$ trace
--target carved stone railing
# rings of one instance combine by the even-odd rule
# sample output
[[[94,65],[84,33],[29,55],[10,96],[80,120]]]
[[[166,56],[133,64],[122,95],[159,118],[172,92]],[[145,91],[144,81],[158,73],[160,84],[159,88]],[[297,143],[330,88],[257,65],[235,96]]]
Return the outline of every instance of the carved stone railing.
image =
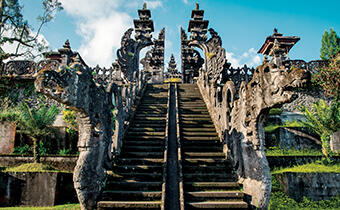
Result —
[[[0,73],[0,77],[4,78],[17,79],[34,79],[35,74],[40,71],[40,70],[49,68],[50,69],[54,69],[58,68],[60,64],[59,61],[55,60],[43,60],[37,63],[33,61],[25,60],[13,60],[15,61],[10,61],[1,65]]]
[[[324,60],[315,60],[307,62],[303,60],[285,60],[287,61],[283,61],[283,65],[287,68],[289,69],[292,67],[303,69],[310,71],[312,73],[313,73],[317,72],[320,68],[328,66],[329,62],[330,61]]]

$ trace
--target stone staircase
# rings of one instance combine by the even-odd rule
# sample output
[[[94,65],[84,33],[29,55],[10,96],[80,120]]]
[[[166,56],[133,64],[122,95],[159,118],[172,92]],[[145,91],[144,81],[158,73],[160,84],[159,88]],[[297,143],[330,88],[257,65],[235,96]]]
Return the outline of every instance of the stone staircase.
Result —
[[[163,170],[164,162],[165,136],[167,109],[168,93],[168,85],[148,85],[140,104],[137,109],[126,136],[124,140],[121,155],[116,160],[112,171],[108,171],[108,178],[107,183],[100,200],[97,205],[98,209],[161,209],[162,203]]]
[[[196,84],[183,84],[178,86],[179,108],[179,115],[182,157],[183,189],[185,209],[213,209],[217,208],[228,209],[247,209],[248,205],[243,200],[244,195],[241,190],[241,186],[237,182],[237,178],[233,172],[232,166],[226,158],[223,152],[223,146],[220,141],[205,104],[201,97],[200,92]]]

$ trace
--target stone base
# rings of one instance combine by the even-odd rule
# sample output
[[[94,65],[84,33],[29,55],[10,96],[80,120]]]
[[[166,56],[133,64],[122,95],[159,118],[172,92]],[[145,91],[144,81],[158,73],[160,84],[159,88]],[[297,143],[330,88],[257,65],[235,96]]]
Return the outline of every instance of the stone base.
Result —
[[[296,173],[286,172],[288,173],[276,174],[274,175],[278,180],[283,188],[285,193],[291,198],[297,201],[301,201],[304,196],[310,199],[317,201],[322,200],[329,199],[334,196],[340,195],[340,173]]]
[[[0,122],[0,154],[8,154],[13,153],[14,149],[15,140],[16,126],[14,123],[8,122]]]
[[[59,204],[64,204],[68,202],[77,202],[76,194],[74,188],[73,190],[72,174],[52,172],[8,172],[6,173],[0,173],[0,206],[53,206]]]

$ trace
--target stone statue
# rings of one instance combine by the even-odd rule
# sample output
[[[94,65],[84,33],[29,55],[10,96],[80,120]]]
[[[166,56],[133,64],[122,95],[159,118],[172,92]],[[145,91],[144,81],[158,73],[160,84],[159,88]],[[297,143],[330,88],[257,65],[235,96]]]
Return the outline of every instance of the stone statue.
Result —
[[[78,147],[80,154],[73,174],[74,184],[82,210],[83,209],[91,209],[95,208],[97,199],[106,181],[106,169],[111,165],[110,160],[110,146],[113,133],[113,128],[114,124],[112,110],[116,107],[114,106],[115,98],[115,84],[109,85],[108,89],[104,89],[104,87],[95,83],[89,68],[80,62],[78,54],[68,66],[62,65],[57,69],[52,70],[43,68],[36,76],[35,86],[37,91],[65,105],[69,108],[76,111],[79,128],[79,136]]]
[[[266,115],[271,108],[290,102],[294,99],[292,88],[300,87],[310,80],[310,73],[301,69],[295,69],[290,72],[286,69],[267,62],[256,68],[252,80],[248,83],[242,82],[238,93],[239,98],[232,97],[231,117],[231,121],[227,127],[230,129],[226,135],[226,141],[230,156],[240,178],[241,183],[243,183],[243,191],[252,196],[252,204],[258,207],[263,208],[268,207],[271,189],[271,182],[270,171],[264,150],[264,131],[263,124]],[[230,86],[230,81],[225,89],[230,89],[230,92],[234,92],[235,88]]]

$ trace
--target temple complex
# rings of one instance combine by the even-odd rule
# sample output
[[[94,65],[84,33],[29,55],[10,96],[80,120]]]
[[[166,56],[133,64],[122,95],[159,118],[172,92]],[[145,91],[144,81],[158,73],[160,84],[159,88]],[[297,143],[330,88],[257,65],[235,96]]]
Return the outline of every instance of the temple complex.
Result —
[[[326,65],[324,61],[312,61],[290,60],[288,53],[301,38],[294,36],[284,36],[275,29],[272,35],[268,36],[258,52],[265,56],[263,63],[255,68],[244,65],[235,69],[228,61],[221,37],[213,28],[208,28],[209,20],[204,20],[204,10],[200,9],[198,2],[192,12],[187,31],[180,29],[181,48],[179,65],[175,62],[175,57],[172,53],[165,73],[164,68],[165,28],[161,29],[157,37],[153,39],[154,25],[150,12],[145,2],[143,8],[138,10],[138,19],[133,19],[134,27],[122,34],[121,45],[117,52],[117,57],[110,68],[89,67],[78,53],[73,51],[68,40],[59,51],[46,54],[46,59],[37,63],[30,61],[11,61],[2,65],[1,78],[14,77],[19,80],[29,76],[37,92],[75,112],[78,125],[79,135],[77,145],[79,153],[73,172],[73,183],[81,209],[214,209],[268,209],[272,187],[272,179],[270,165],[265,152],[265,136],[264,123],[270,110],[291,102],[296,98],[293,90],[304,86],[310,81],[311,71]],[[144,57],[140,59],[141,49],[148,49]]]

